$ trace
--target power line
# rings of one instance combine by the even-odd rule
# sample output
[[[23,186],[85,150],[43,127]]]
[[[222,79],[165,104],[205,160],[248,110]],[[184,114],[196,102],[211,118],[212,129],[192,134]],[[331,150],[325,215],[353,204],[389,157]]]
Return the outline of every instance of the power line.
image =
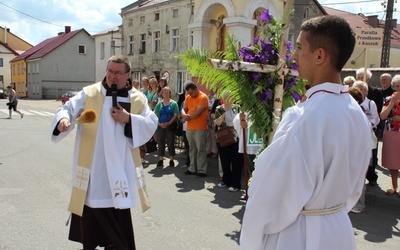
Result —
[[[5,6],[19,13],[29,17],[36,20],[52,25],[60,27],[65,27],[63,26],[49,22],[35,17],[23,12],[16,9],[3,3],[4,2],[0,2],[0,4]]]
[[[352,4],[359,3],[372,2],[376,2],[376,0],[366,0],[362,1],[350,2],[334,3],[325,3],[320,5],[337,5]]]

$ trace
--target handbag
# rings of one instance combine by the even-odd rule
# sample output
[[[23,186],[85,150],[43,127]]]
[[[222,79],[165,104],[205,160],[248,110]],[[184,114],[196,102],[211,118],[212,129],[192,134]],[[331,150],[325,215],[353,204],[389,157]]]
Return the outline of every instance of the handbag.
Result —
[[[177,128],[175,134],[177,136],[182,136],[183,134],[183,125],[182,121],[178,121],[177,124]]]
[[[174,122],[170,124],[167,128],[168,130],[173,131],[177,131],[177,123],[175,120]]]
[[[234,134],[232,131],[231,127],[227,126],[223,126],[216,131],[216,137],[218,142],[222,148],[226,147],[235,143],[236,143],[236,139]]]
[[[146,152],[149,153],[155,152],[157,149],[156,143],[157,144],[154,138],[155,137],[151,137],[151,138],[146,144]]]

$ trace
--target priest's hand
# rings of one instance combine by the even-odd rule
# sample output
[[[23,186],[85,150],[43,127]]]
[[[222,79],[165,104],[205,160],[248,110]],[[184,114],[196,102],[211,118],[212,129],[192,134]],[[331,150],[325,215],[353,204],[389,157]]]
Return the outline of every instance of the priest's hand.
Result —
[[[118,102],[117,104],[117,108],[112,108],[112,112],[111,115],[116,122],[123,123],[128,123],[130,119],[130,115]]]
[[[57,128],[60,132],[64,132],[68,130],[70,125],[70,121],[66,118],[62,118],[59,122],[57,126]]]

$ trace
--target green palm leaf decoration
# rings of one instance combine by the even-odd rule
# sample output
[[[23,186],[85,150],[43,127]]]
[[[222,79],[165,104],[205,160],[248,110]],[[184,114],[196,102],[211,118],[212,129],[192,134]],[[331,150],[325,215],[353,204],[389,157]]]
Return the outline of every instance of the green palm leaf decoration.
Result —
[[[289,41],[286,46],[287,53],[286,58],[281,58],[278,53],[281,41],[284,22],[277,21],[271,16],[267,10],[261,15],[261,19],[265,22],[264,30],[262,33],[265,38],[255,37],[253,44],[242,47],[236,43],[235,39],[232,35],[228,35],[226,39],[226,50],[212,53],[207,49],[188,49],[185,54],[176,57],[181,59],[192,76],[197,76],[202,84],[205,84],[208,89],[214,90],[217,95],[221,95],[226,91],[231,91],[231,96],[236,102],[240,104],[243,112],[249,112],[252,123],[252,128],[263,141],[263,146],[266,148],[272,127],[272,124],[274,116],[273,111],[275,86],[282,83],[279,73],[279,67],[270,72],[260,70],[260,72],[248,71],[244,68],[234,67],[242,64],[245,65],[249,63],[257,66],[261,69],[267,65],[283,65],[286,69],[293,70],[298,69],[292,58],[292,48]],[[283,84],[284,91],[282,99],[282,112],[287,108],[294,105],[301,97],[305,90],[305,81],[299,79],[295,76],[286,73]],[[210,62],[210,58],[219,60],[229,70],[222,70],[214,67]]]

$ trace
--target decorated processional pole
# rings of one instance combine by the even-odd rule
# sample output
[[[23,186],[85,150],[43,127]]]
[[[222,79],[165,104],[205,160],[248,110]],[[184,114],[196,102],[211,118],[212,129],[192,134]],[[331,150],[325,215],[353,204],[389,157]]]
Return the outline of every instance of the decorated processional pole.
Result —
[[[274,94],[273,115],[272,128],[269,137],[268,141],[268,145],[270,144],[280,122],[282,114],[282,103],[284,91],[283,85],[286,72],[285,73],[286,64],[284,60],[286,56],[287,51],[286,46],[288,40],[290,20],[290,15],[288,15],[284,22],[285,29],[283,30],[280,47],[279,55],[280,55],[279,65],[278,67],[279,69],[280,83],[275,85]],[[283,7],[284,13],[289,13],[292,5],[292,0],[283,0]]]

